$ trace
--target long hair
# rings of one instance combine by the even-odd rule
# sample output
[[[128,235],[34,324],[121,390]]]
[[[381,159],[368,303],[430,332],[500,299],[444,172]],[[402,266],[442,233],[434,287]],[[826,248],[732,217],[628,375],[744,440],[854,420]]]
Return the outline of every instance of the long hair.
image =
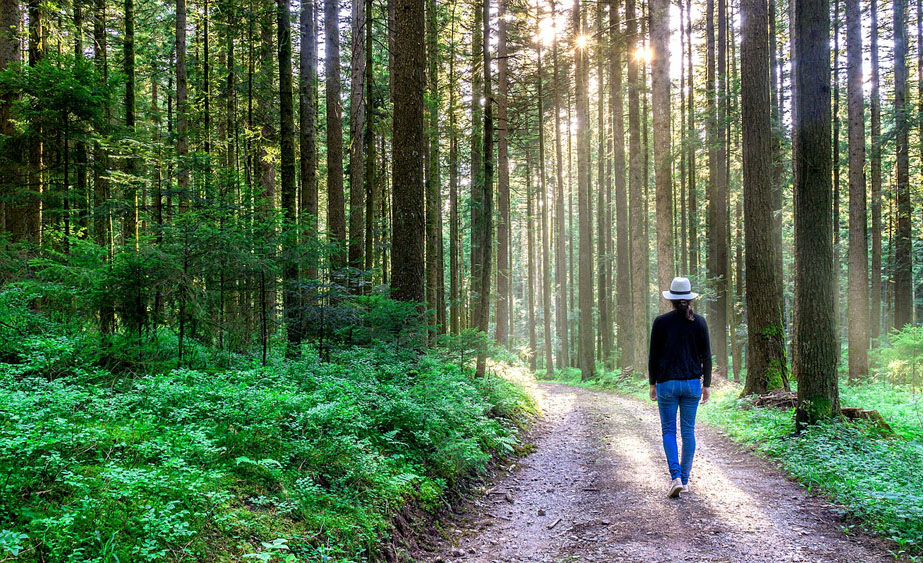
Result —
[[[694,312],[692,308],[692,305],[691,301],[687,301],[686,316],[687,321],[694,321]],[[679,304],[679,300],[672,300],[671,302],[675,311],[680,309]]]

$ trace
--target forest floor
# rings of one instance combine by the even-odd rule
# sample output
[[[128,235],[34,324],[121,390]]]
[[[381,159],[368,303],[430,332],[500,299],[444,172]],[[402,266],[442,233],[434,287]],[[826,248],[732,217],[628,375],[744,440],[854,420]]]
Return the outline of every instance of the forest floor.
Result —
[[[674,561],[894,561],[889,541],[862,532],[843,519],[843,510],[797,485],[765,460],[760,459],[703,424],[697,426],[697,449],[689,493],[672,500],[666,497],[668,481],[655,405],[622,395],[557,384],[541,384],[536,394],[544,415],[528,438],[535,451],[498,472],[491,486],[475,492],[442,526],[441,534],[416,555],[417,560],[433,562]]]

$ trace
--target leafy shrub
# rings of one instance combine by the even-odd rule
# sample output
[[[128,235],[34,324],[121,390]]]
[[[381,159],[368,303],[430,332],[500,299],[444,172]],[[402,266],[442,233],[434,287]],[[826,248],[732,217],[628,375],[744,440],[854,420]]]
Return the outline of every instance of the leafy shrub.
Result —
[[[439,504],[443,492],[460,478],[483,469],[493,452],[510,452],[516,442],[516,422],[531,405],[522,391],[497,376],[475,379],[453,363],[391,345],[338,349],[325,363],[309,348],[299,361],[275,361],[268,367],[212,371],[187,369],[121,378],[81,364],[52,379],[24,372],[21,365],[0,364],[0,553],[17,551],[22,561],[203,559],[316,560],[355,561],[373,551],[376,540],[388,531],[390,515],[410,500],[429,507]],[[44,341],[46,357],[59,346],[55,336]]]

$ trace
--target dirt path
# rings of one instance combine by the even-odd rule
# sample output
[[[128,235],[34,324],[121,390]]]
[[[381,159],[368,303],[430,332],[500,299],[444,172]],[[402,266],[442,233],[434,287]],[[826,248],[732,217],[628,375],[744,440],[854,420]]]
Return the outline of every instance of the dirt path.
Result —
[[[846,536],[839,514],[827,502],[812,496],[768,465],[701,424],[697,430],[697,448],[690,493],[673,500],[665,497],[668,479],[655,406],[621,396],[560,385],[541,385],[539,394],[544,416],[532,439],[537,449],[499,477],[491,489],[483,490],[463,508],[455,520],[443,524],[444,540],[419,556],[420,561],[442,562],[595,561],[840,561],[859,562],[892,561],[886,541],[866,535]]]

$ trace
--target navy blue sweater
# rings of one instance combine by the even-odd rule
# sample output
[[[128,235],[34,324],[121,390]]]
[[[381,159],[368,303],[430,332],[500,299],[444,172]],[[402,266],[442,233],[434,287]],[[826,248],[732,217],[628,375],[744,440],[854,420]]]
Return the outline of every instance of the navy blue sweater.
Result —
[[[694,314],[694,320],[690,321],[682,314],[674,310],[656,317],[651,330],[648,372],[650,385],[671,380],[685,380],[702,378],[704,387],[709,387],[711,382],[712,361],[707,324],[702,315]]]

